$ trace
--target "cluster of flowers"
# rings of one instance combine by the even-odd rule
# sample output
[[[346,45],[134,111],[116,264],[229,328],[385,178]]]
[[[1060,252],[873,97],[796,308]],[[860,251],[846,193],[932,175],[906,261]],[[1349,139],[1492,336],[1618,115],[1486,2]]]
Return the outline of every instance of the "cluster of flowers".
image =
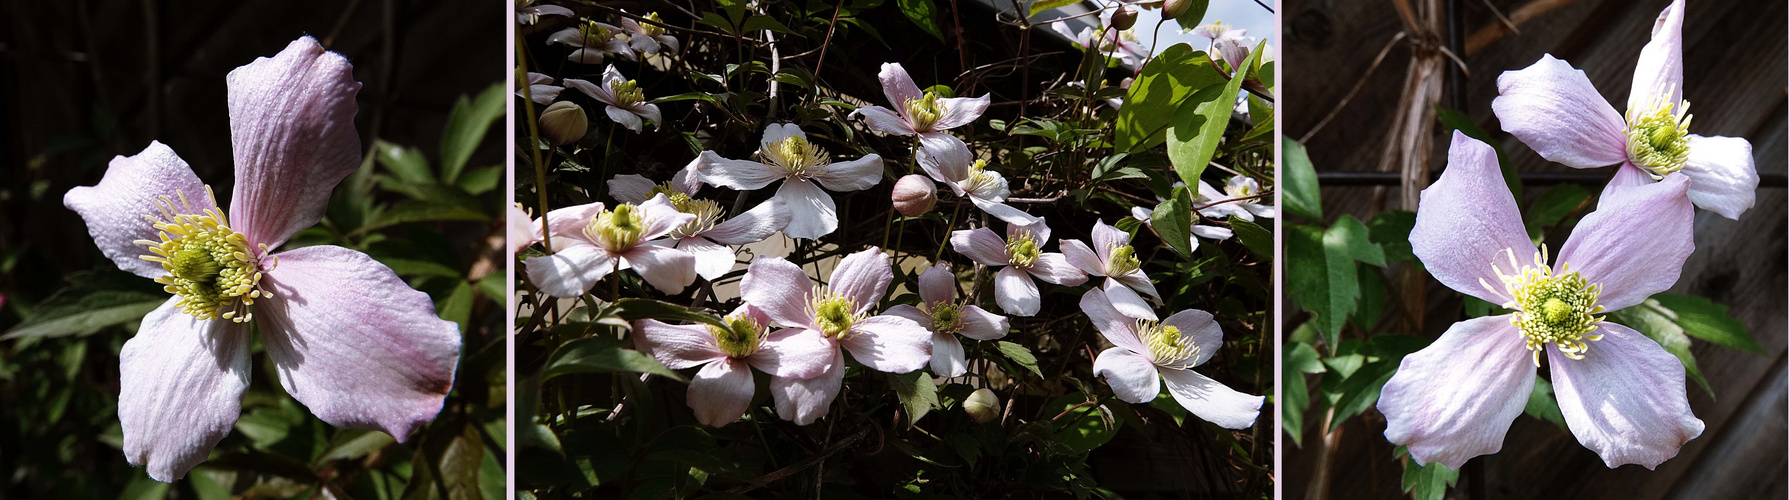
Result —
[[[767,373],[778,416],[805,425],[825,415],[843,383],[846,351],[861,365],[883,372],[907,373],[929,366],[939,376],[956,378],[968,370],[959,335],[978,340],[1002,339],[1010,329],[1009,319],[958,299],[958,278],[949,263],[936,263],[919,276],[919,306],[899,305],[876,311],[894,277],[889,257],[879,248],[868,248],[840,260],[825,285],[816,285],[799,266],[779,257],[760,256],[750,263],[740,285],[743,304],[715,325],[672,325],[649,319],[634,323],[634,345],[674,369],[700,367],[686,399],[702,423],[722,427],[746,413],[753,393],[751,367]],[[1183,310],[1161,321],[1143,295],[1160,298],[1129,244],[1129,234],[1097,220],[1091,246],[1078,240],[1060,240],[1063,253],[1043,252],[1051,233],[1044,220],[1005,204],[1008,183],[948,130],[980,118],[990,97],[948,98],[920,90],[900,64],[888,63],[878,74],[892,109],[869,105],[852,112],[872,129],[886,134],[917,137],[917,161],[926,173],[901,179],[892,199],[903,213],[934,204],[937,181],[1008,225],[1005,239],[988,228],[954,231],[949,238],[954,250],[978,263],[1000,268],[995,277],[996,302],[1008,315],[1031,316],[1039,312],[1041,297],[1034,279],[1065,286],[1082,285],[1092,275],[1108,279],[1082,296],[1082,309],[1114,347],[1097,357],[1094,371],[1108,379],[1120,400],[1144,404],[1159,395],[1158,373],[1174,397],[1196,415],[1228,428],[1246,428],[1255,421],[1263,397],[1241,394],[1190,370],[1211,358],[1222,344],[1221,328],[1208,312]],[[525,258],[526,275],[539,290],[554,297],[580,297],[610,273],[630,269],[662,293],[679,294],[699,276],[714,281],[733,269],[738,246],[761,241],[780,231],[790,238],[817,239],[838,229],[835,204],[827,191],[860,191],[880,183],[885,169],[878,154],[838,163],[792,123],[767,126],[754,160],[735,160],[705,150],[668,182],[658,183],[637,174],[620,175],[608,180],[611,195],[623,203],[609,208],[601,202],[557,209],[534,221],[512,206],[510,239],[515,251],[545,240],[552,253]],[[774,197],[730,218],[719,203],[696,196],[703,184],[743,191],[757,190],[782,181]],[[610,104],[611,118],[633,111],[607,98],[625,87],[639,103],[639,93],[610,66],[600,87],[567,79],[568,86],[609,91],[591,96]],[[1272,216],[1273,208],[1250,203],[1211,203],[1204,215]],[[1255,192],[1259,185],[1241,177],[1226,186],[1231,194]],[[544,77],[532,77],[535,100],[557,92]],[[1215,187],[1201,185],[1202,200],[1222,196]],[[614,43],[602,50],[626,54]],[[658,124],[656,107],[648,118]]]
[[[1675,0],[1661,15],[1637,65],[1625,121],[1597,92],[1583,72],[1547,54],[1531,67],[1501,74],[1493,109],[1503,127],[1546,159],[1579,169],[1621,164],[1593,210],[1579,222],[1549,268],[1547,248],[1533,246],[1491,147],[1456,132],[1443,177],[1423,192],[1410,242],[1426,269],[1447,287],[1510,309],[1514,313],[1457,322],[1432,345],[1406,357],[1382,391],[1377,408],[1387,417],[1386,439],[1407,447],[1417,463],[1438,462],[1455,469],[1474,456],[1497,452],[1513,419],[1524,410],[1545,351],[1562,416],[1573,434],[1612,468],[1631,463],[1653,469],[1702,432],[1705,425],[1690,412],[1682,363],[1656,343],[1627,326],[1603,321],[1602,313],[1633,306],[1674,285],[1692,249],[1693,205],[1732,219],[1751,206],[1757,181],[1749,143],[1741,138],[1692,136],[1681,91],[1683,0]]]

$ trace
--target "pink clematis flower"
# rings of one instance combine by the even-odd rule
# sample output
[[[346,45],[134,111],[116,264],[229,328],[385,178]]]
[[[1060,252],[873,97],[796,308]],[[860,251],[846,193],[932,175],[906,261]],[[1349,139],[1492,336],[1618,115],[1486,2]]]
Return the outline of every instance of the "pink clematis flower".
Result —
[[[770,318],[749,305],[742,305],[722,320],[726,328],[709,325],[671,325],[650,319],[635,322],[633,326],[638,335],[634,337],[637,346],[671,369],[701,368],[690,383],[686,400],[700,423],[714,427],[722,427],[739,419],[749,409],[754,390],[752,367],[778,378],[803,379],[813,378],[828,369],[835,357],[836,347],[814,330],[787,328],[769,332]]]
[[[986,162],[980,159],[972,161],[969,149],[948,149],[938,155],[922,151],[917,161],[928,176],[947,185],[957,196],[969,198],[976,207],[1011,224],[1027,225],[1039,222],[1038,218],[1018,209],[1003,203],[1010,192],[1007,181],[999,173],[986,170]]]
[[[539,4],[532,0],[518,3],[517,10],[517,22],[524,25],[532,25],[537,23],[540,17],[554,15],[558,16],[571,17],[576,14],[566,7],[548,4]]]
[[[1185,309],[1160,322],[1133,318],[1117,311],[1104,291],[1093,289],[1084,294],[1080,305],[1104,338],[1115,346],[1105,350],[1095,359],[1094,374],[1106,379],[1118,399],[1135,404],[1148,403],[1156,398],[1164,383],[1174,399],[1190,412],[1207,421],[1229,429],[1246,429],[1255,422],[1264,398],[1238,392],[1191,369],[1210,360],[1222,344],[1222,330],[1209,312]]]
[[[656,104],[647,103],[642,92],[634,80],[625,80],[613,65],[608,65],[601,77],[601,86],[583,79],[566,79],[565,84],[607,105],[604,110],[610,119],[637,133],[642,131],[642,117],[653,122],[656,131],[661,128],[663,122],[661,113]]]
[[[798,266],[778,257],[759,257],[753,261],[740,285],[742,297],[746,303],[761,311],[776,325],[822,336],[829,345],[830,362],[825,371],[810,378],[773,377],[770,386],[778,416],[806,426],[824,416],[841,387],[846,367],[841,347],[860,363],[874,370],[893,373],[906,373],[925,367],[931,358],[931,334],[923,326],[911,319],[891,314],[871,315],[872,310],[885,292],[893,277],[888,257],[878,248],[870,248],[845,257],[838,263],[826,285],[815,285]]]
[[[1206,206],[1199,210],[1202,215],[1214,219],[1224,219],[1234,215],[1242,219],[1253,221],[1255,217],[1274,218],[1278,212],[1274,206],[1260,203],[1261,198],[1245,199],[1214,204],[1222,200],[1233,200],[1261,194],[1260,183],[1253,178],[1242,175],[1235,175],[1228,179],[1222,191],[1202,181],[1199,183],[1198,194],[1193,201],[1196,207]]]
[[[553,77],[543,74],[528,71],[527,75],[528,96],[521,90],[516,90],[515,96],[527,98],[538,104],[545,105],[552,103],[563,89],[563,87],[552,85]]]
[[[905,136],[917,134],[922,153],[936,156],[959,152],[963,156],[968,157],[968,147],[961,140],[944,131],[970,123],[982,115],[990,104],[990,96],[986,94],[975,98],[944,98],[933,92],[921,92],[911,77],[899,63],[883,63],[878,75],[886,97],[897,110],[892,110],[879,106],[864,106],[852,112],[851,116],[864,118],[871,129],[888,134]]]
[[[1005,337],[1009,329],[1009,318],[988,312],[974,305],[956,302],[957,281],[948,264],[940,262],[929,268],[919,276],[918,291],[921,301],[919,307],[903,304],[890,307],[887,314],[911,319],[932,332],[930,368],[934,374],[945,377],[956,377],[968,372],[964,349],[956,336],[960,334],[973,339],[989,341]]]
[[[567,56],[567,60],[583,64],[602,64],[605,53],[621,54],[626,59],[633,60],[637,58],[636,52],[629,44],[631,37],[620,28],[585,18],[579,26],[563,29],[548,36],[547,43],[564,45],[577,48]]]
[[[543,291],[554,297],[580,297],[611,272],[632,269],[650,284],[665,293],[678,294],[695,280],[695,258],[689,253],[653,243],[694,220],[695,216],[680,212],[665,195],[660,194],[639,205],[625,203],[607,211],[601,202],[556,209],[547,214],[547,225],[554,253],[524,260],[529,279]]]
[[[790,214],[779,199],[772,198],[747,211],[722,221],[724,210],[719,202],[694,197],[699,184],[689,170],[678,172],[672,181],[656,185],[643,176],[631,174],[617,176],[609,181],[611,195],[623,202],[640,203],[656,195],[666,195],[677,210],[696,217],[692,220],[669,233],[670,246],[695,256],[695,271],[706,280],[714,281],[733,269],[736,253],[725,245],[740,245],[762,241],[789,224]]]
[[[1094,247],[1090,248],[1085,242],[1073,239],[1060,240],[1059,245],[1069,263],[1090,275],[1107,277],[1103,287],[1107,296],[1118,309],[1127,316],[1154,321],[1158,319],[1152,308],[1144,300],[1138,293],[1161,299],[1147,275],[1141,271],[1141,266],[1133,247],[1129,245],[1130,234],[1105,224],[1103,220],[1097,220],[1091,234]]]
[[[1085,27],[1079,32],[1072,32],[1063,22],[1051,23],[1052,29],[1069,40],[1073,44],[1085,50],[1097,50],[1103,53],[1108,53],[1127,67],[1137,68],[1149,54],[1149,47],[1143,46],[1132,29],[1117,30],[1111,28],[1112,11],[1107,11],[1100,16],[1100,22],[1097,26]]]
[[[643,16],[649,22],[643,23],[627,17],[621,17],[618,21],[619,27],[630,36],[629,46],[642,53],[655,53],[665,50],[675,53],[679,51],[680,46],[678,39],[666,34],[666,30],[657,11]]]
[[[695,161],[696,174],[704,183],[739,190],[757,190],[779,180],[784,181],[773,199],[780,200],[790,213],[790,219],[783,232],[791,238],[814,239],[833,232],[838,226],[837,209],[831,197],[815,183],[835,191],[859,191],[875,185],[882,180],[883,164],[879,155],[871,154],[856,160],[834,163],[827,151],[809,142],[796,124],[769,124],[762,137],[761,148],[757,154],[761,161],[735,160],[723,158],[711,151],[703,151]]]
[[[121,350],[119,409],[126,459],[159,481],[171,482],[206,460],[212,448],[227,435],[240,414],[240,398],[250,382],[250,322],[255,323],[283,388],[319,418],[338,427],[382,430],[400,441],[437,415],[452,385],[462,339],[455,323],[439,319],[427,294],[414,290],[387,267],[360,252],[336,246],[312,246],[274,254],[271,250],[320,220],[335,185],[360,165],[360,147],[353,123],[358,83],[347,60],[306,37],[294,41],[273,58],[260,58],[228,74],[228,100],[236,171],[228,217],[188,165],[166,146],[156,141],[136,156],[114,158],[98,185],[70,189],[63,204],[82,215],[96,244],[119,268],[161,283],[175,296],[143,318],[138,332]]]
[[[1195,249],[1199,248],[1199,238],[1221,241],[1232,237],[1234,233],[1230,228],[1221,226],[1203,225],[1196,219],[1189,228],[1189,236],[1190,248]],[[1234,214],[1245,219],[1252,219],[1253,215],[1248,211],[1234,204],[1227,203],[1210,206],[1197,211],[1204,217],[1215,219],[1225,219]],[[1202,181],[1198,190],[1201,194],[1194,198],[1194,207],[1200,207],[1209,204],[1218,191]],[[1131,208],[1131,217],[1154,227],[1153,218],[1154,207],[1147,208],[1136,206]],[[1179,182],[1173,184],[1173,189],[1181,189],[1186,184]],[[1167,200],[1157,197],[1159,203]]]
[[[1517,311],[1512,314],[1471,319],[1454,324],[1430,346],[1405,357],[1395,375],[1384,386],[1377,407],[1387,417],[1386,439],[1406,446],[1418,463],[1441,463],[1456,470],[1471,457],[1498,452],[1507,429],[1528,401],[1545,350],[1560,408],[1568,427],[1584,446],[1598,453],[1610,468],[1634,462],[1650,469],[1676,455],[1683,443],[1700,435],[1705,425],[1691,413],[1686,396],[1684,366],[1658,344],[1627,327],[1603,321],[1599,313],[1630,307],[1672,286],[1693,249],[1691,234],[1693,210],[1686,200],[1688,181],[1683,175],[1613,193],[1576,226],[1550,269],[1545,248],[1538,252],[1527,235],[1516,202],[1505,185],[1492,148],[1457,132],[1451,146],[1448,167],[1437,182],[1423,191],[1411,239],[1414,253],[1438,280],[1450,288]]]
[[[1592,168],[1621,163],[1604,193],[1657,181],[1678,172],[1689,178],[1689,202],[1733,220],[1753,205],[1758,181],[1750,143],[1742,138],[1700,136],[1689,133],[1689,103],[1683,99],[1682,29],[1684,14],[1683,0],[1675,0],[1657,19],[1650,42],[1641,50],[1625,115],[1619,114],[1597,91],[1583,72],[1548,54],[1526,69],[1506,72],[1497,79],[1499,94],[1492,106],[1503,128],[1547,159],[1575,168]]]
[[[1030,317],[1036,314],[1041,306],[1041,296],[1033,277],[1056,285],[1077,286],[1088,280],[1086,274],[1069,263],[1063,253],[1043,253],[1042,249],[1049,241],[1050,229],[1042,219],[1031,225],[1008,225],[1006,241],[985,227],[972,230],[952,231],[950,239],[953,249],[979,263],[993,267],[1001,267],[995,278],[996,302],[1008,314]]]

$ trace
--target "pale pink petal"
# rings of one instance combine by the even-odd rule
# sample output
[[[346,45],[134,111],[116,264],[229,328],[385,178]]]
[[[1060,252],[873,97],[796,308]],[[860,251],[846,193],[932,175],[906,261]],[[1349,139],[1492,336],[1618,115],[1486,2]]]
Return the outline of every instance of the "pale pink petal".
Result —
[[[851,353],[856,361],[875,370],[893,373],[906,373],[926,367],[931,358],[931,333],[921,324],[910,319],[896,316],[880,315],[862,319],[852,324],[850,332],[838,343]]]
[[[351,64],[339,54],[328,52],[309,35],[295,40],[273,58],[260,58],[227,74],[228,100],[235,174],[229,217],[235,231],[243,233],[251,247],[264,244],[272,248],[321,219],[335,184],[358,168],[361,160],[360,140],[355,129],[356,95],[362,84],[354,80]]]
[[[832,357],[827,369],[820,374],[808,379],[798,379],[783,377],[774,377],[770,384],[776,410],[779,417],[794,422],[799,425],[808,425],[827,414],[831,403],[840,390],[846,369],[842,351],[834,347],[832,351]]]
[[[837,209],[831,196],[814,183],[800,179],[789,179],[782,184],[773,199],[779,200],[790,212],[790,220],[783,230],[784,234],[791,238],[816,239],[832,232],[838,228]]]
[[[864,106],[856,109],[851,115],[863,117],[867,124],[872,130],[893,135],[912,135],[916,134],[912,127],[905,119],[895,112],[880,106]]]
[[[931,316],[915,306],[904,304],[897,304],[886,309],[882,314],[885,315],[906,318],[914,321],[931,330]]]
[[[985,112],[991,101],[989,94],[973,98],[947,98],[938,100],[943,112],[933,127],[934,130],[950,129],[970,123],[981,116]]]
[[[917,293],[923,303],[931,304],[954,301],[958,291],[957,278],[948,263],[938,262],[923,272],[918,278],[918,287]]]
[[[1185,409],[1204,420],[1228,429],[1247,429],[1255,423],[1264,400],[1263,396],[1250,395],[1239,392],[1191,370],[1163,369],[1160,373],[1169,392]]]
[[[996,275],[995,280],[996,303],[1008,314],[1026,317],[1034,316],[1041,306],[1040,291],[1030,275],[1014,266],[1003,267]]]
[[[950,240],[953,250],[981,264],[993,266],[1003,266],[1009,263],[1004,241],[992,231],[984,227],[971,230],[963,230],[953,231],[950,236]]]
[[[981,340],[993,340],[1004,338],[1008,333],[1010,328],[1008,317],[994,314],[973,305],[966,305],[960,310],[961,318],[961,329],[958,333],[966,337]]]
[[[1670,91],[1668,103],[1678,103],[1682,100],[1683,88],[1683,45],[1684,0],[1675,0],[1659,14],[1652,29],[1650,41],[1643,47],[1638,58],[1631,86],[1628,109],[1638,109],[1647,107],[1664,92]]]
[[[736,263],[735,252],[728,247],[717,244],[705,238],[699,237],[681,239],[677,241],[675,248],[691,255],[694,260],[693,264],[695,272],[706,280],[713,281],[731,271]]]
[[[722,427],[737,420],[748,410],[754,389],[751,371],[746,362],[723,358],[705,365],[692,380],[687,391],[686,401],[699,423],[713,427]]]
[[[142,152],[132,157],[115,156],[98,184],[72,188],[64,195],[63,204],[82,217],[95,244],[120,269],[148,278],[155,278],[168,274],[159,263],[143,260],[140,256],[153,255],[143,246],[132,243],[138,240],[159,241],[158,232],[144,216],[162,217],[160,200],[165,197],[173,203],[176,213],[199,213],[216,208],[206,188],[187,165],[167,145],[153,141]]]
[[[1692,226],[1694,210],[1686,197],[1687,178],[1673,175],[1660,182],[1621,190],[1616,197],[1602,201],[1598,209],[1585,216],[1574,229],[1555,261],[1554,269],[1576,271],[1587,280],[1602,287],[1598,302],[1608,310],[1617,310],[1637,304],[1654,294],[1668,290],[1678,279],[1685,261],[1694,249]]]
[[[1147,302],[1133,290],[1109,278],[1103,288],[1110,303],[1122,314],[1129,317],[1154,321],[1158,320],[1158,316]]]
[[[652,190],[658,185],[642,175],[635,174],[625,174],[616,176],[607,182],[610,196],[623,203],[631,203],[638,204],[646,202],[654,196]]]
[[[556,247],[553,254],[528,258],[524,262],[529,281],[542,291],[551,296],[565,298],[579,297],[590,290],[594,285],[615,269],[616,261],[607,250],[588,244],[573,245]]]
[[[786,328],[771,332],[763,342],[758,351],[746,358],[749,363],[760,370],[775,377],[802,379],[815,377],[827,370],[834,359],[838,347],[816,331],[803,328]]]
[[[960,139],[948,133],[933,131],[919,133],[920,151],[922,155],[946,159],[954,157],[970,157],[971,155],[967,145]],[[965,161],[963,174],[958,174],[956,178],[961,179],[967,176],[967,170],[969,163]],[[941,174],[949,175],[953,172],[941,171]]]
[[[813,283],[801,268],[781,257],[759,256],[752,261],[740,284],[740,295],[743,301],[769,317],[776,325],[791,328],[807,328],[812,319],[808,306],[813,290]]]
[[[573,79],[569,78],[564,80],[566,86],[579,91],[596,100],[605,104],[613,105],[617,100],[612,91],[604,86],[582,79]],[[609,68],[613,69],[612,64]]]
[[[702,151],[696,161],[696,172],[702,181],[712,185],[739,190],[754,190],[762,188],[783,177],[764,164],[745,160],[734,160],[723,158],[711,151]]]
[[[1619,198],[1617,192],[1631,188],[1641,186],[1650,185],[1656,182],[1651,176],[1651,174],[1630,162],[1626,162],[1617,167],[1617,171],[1607,183],[1599,196],[1598,204],[1601,208],[1604,201]]]
[[[576,47],[582,47],[584,39],[582,31],[578,28],[565,28],[548,35],[547,44],[558,44]]]
[[[1157,368],[1147,357],[1121,347],[1114,347],[1102,351],[1095,360],[1093,367],[1095,377],[1104,378],[1118,399],[1133,404],[1147,403],[1156,398],[1160,391]]]
[[[1144,295],[1161,299],[1161,297],[1148,277],[1140,270],[1135,270],[1125,275],[1111,278]]]
[[[997,202],[991,199],[971,194],[970,200],[976,207],[1009,224],[1026,225],[1034,224],[1043,221],[1040,217],[1033,216],[1023,211],[1005,204]]]
[[[575,50],[566,57],[568,61],[584,64],[601,64],[604,60],[604,55],[602,51],[597,49],[580,48]]]
[[[627,110],[614,106],[605,106],[605,113],[611,120],[634,132],[638,133],[642,131],[643,123],[639,116]]]
[[[1603,339],[1592,343],[1581,360],[1567,359],[1555,349],[1548,350],[1551,373],[1562,416],[1582,445],[1598,454],[1611,469],[1626,464],[1638,464],[1650,470],[1676,455],[1683,444],[1699,436],[1706,425],[1693,415],[1687,400],[1684,368],[1680,361],[1653,341],[1626,327],[1612,323],[1598,323]]]
[[[586,204],[560,208],[551,210],[547,216],[547,228],[550,235],[554,238],[556,249],[562,246],[570,246],[560,243],[562,237],[574,237],[582,241],[588,241],[582,234],[584,228],[588,226],[590,221],[605,210],[605,205],[600,202]],[[537,229],[541,225],[538,219],[533,224]]]
[[[701,188],[702,180],[698,172],[700,158],[694,159],[683,168],[674,174],[670,183],[672,188],[687,195],[693,195]]]
[[[642,241],[657,239],[694,220],[696,216],[681,212],[673,205],[665,194],[658,194],[646,202],[638,205],[640,216],[645,219],[646,225],[642,232],[640,237]]]
[[[662,129],[664,123],[660,109],[656,104],[648,103],[635,105],[630,111],[652,122],[656,130]]]
[[[1153,216],[1153,210],[1147,209],[1140,206],[1134,206],[1130,211],[1132,218],[1146,223],[1150,222]]]
[[[628,266],[651,285],[666,294],[679,294],[694,281],[696,276],[695,257],[688,252],[664,246],[650,245],[639,245],[620,256],[624,266]]]
[[[1230,229],[1221,227],[1200,225],[1194,225],[1189,229],[1193,237],[1203,238],[1215,240],[1223,240],[1231,238],[1235,233]],[[1197,248],[1198,242],[1193,240],[1193,246]]]
[[[710,334],[706,325],[670,325],[651,318],[633,322],[632,327],[635,334],[631,336],[637,350],[649,354],[670,369],[686,369],[727,357],[714,345],[714,337]]]
[[[1739,215],[1753,206],[1759,179],[1755,166],[1750,143],[1745,138],[1719,137],[1709,137],[1690,135],[1688,139],[1689,157],[1681,172],[1690,178],[1688,197],[1696,206],[1719,214],[1730,219],[1738,219]]]
[[[1511,422],[1522,412],[1533,388],[1536,370],[1522,336],[1507,315],[1476,318],[1456,323],[1431,345],[1405,357],[1391,379],[1383,387],[1376,408],[1387,417],[1386,439],[1395,444],[1406,445],[1419,464],[1440,463],[1457,471],[1469,458],[1498,452]]]
[[[1072,239],[1059,240],[1059,246],[1068,262],[1085,273],[1094,276],[1105,276],[1106,268],[1106,262],[1093,250],[1080,240]]]
[[[1130,238],[1129,234],[1112,226],[1105,224],[1103,220],[1097,220],[1091,234],[1091,241],[1099,259],[1103,261],[1109,259],[1112,251],[1117,247],[1128,245]]]
[[[879,155],[871,154],[856,160],[832,163],[812,178],[828,189],[841,192],[867,189],[879,183],[883,177],[883,160]]]
[[[602,87],[606,89],[612,89],[618,84],[628,81],[613,64],[606,66],[600,77],[602,83]]]
[[[510,254],[515,255],[525,248],[541,241],[540,226],[535,224],[519,206],[511,204],[506,211],[506,240]]]
[[[1277,210],[1275,206],[1255,203],[1242,203],[1242,207],[1250,213],[1263,218],[1276,218],[1277,214]]]
[[[964,349],[961,343],[954,334],[933,332],[931,340],[931,357],[929,366],[933,374],[943,377],[956,377],[961,376],[967,372],[967,366]]]
[[[894,108],[904,110],[908,101],[919,99],[924,95],[900,63],[883,63],[879,71],[878,78],[886,97]]]
[[[1410,236],[1413,252],[1436,279],[1452,289],[1499,305],[1508,299],[1481,286],[1481,280],[1502,290],[1502,282],[1493,269],[1494,264],[1506,274],[1514,274],[1507,251],[1513,251],[1517,265],[1533,265],[1536,250],[1528,237],[1515,200],[1504,181],[1492,148],[1457,131],[1450,148],[1448,165],[1438,181],[1422,191],[1415,223]]]
[[[862,313],[875,306],[885,293],[893,279],[893,275],[889,257],[879,248],[872,247],[851,254],[842,259],[834,268],[828,282],[829,289],[852,301],[856,306],[854,313]]]
[[[1600,95],[1582,70],[1576,69],[1566,62],[1545,54],[1538,62],[1525,69],[1504,72],[1497,80],[1499,95],[1491,104],[1502,128],[1533,149],[1543,158],[1575,168],[1595,168],[1624,162],[1627,157],[1625,123],[1621,115]]]
[[[1043,281],[1057,285],[1070,286],[1081,285],[1087,281],[1087,274],[1069,263],[1066,257],[1059,252],[1041,253],[1031,266],[1027,267],[1025,271]]]
[[[1199,354],[1192,361],[1194,366],[1202,365],[1212,357],[1223,345],[1223,331],[1211,313],[1202,310],[1188,309],[1176,313],[1161,322],[1162,326],[1174,326],[1199,349]]]
[[[664,50],[674,53],[680,52],[681,43],[674,37],[667,35],[659,35],[661,36],[655,37]]]
[[[738,245],[762,241],[784,228],[791,218],[791,214],[778,199],[773,198],[762,203],[747,211],[731,217],[700,235],[719,243],[730,245]]]
[[[791,137],[800,137],[806,139],[805,133],[801,131],[800,127],[793,123],[774,123],[767,126],[761,137],[761,144],[773,144],[781,142]]]
[[[1024,225],[1010,224],[1007,227],[1006,234],[1008,242],[1016,238],[1014,237],[1023,232],[1032,234],[1039,247],[1042,247],[1050,241],[1051,230],[1041,217],[1037,223]]]
[[[264,282],[275,296],[257,301],[255,315],[264,345],[285,390],[318,417],[336,427],[381,430],[403,443],[414,429],[436,418],[453,383],[461,348],[461,333],[456,323],[439,318],[428,294],[413,289],[390,269],[360,252],[336,246],[311,246],[279,254],[279,265],[267,273]]]
[[[1133,352],[1142,353],[1149,352],[1137,335],[1135,320],[1119,312],[1113,305],[1105,292],[1096,288],[1085,292],[1080,302],[1081,310],[1088,316],[1091,323],[1108,342]]]
[[[202,321],[180,311],[173,298],[144,317],[136,335],[125,343],[120,355],[119,392],[117,410],[123,433],[125,458],[133,465],[145,467],[150,477],[163,482],[173,482],[206,460],[213,447],[230,432],[240,413],[240,400],[250,381],[248,325],[222,320]]]
[[[629,37],[629,46],[634,49],[642,53],[648,54],[658,52],[660,47],[657,41],[652,37],[636,34]]]

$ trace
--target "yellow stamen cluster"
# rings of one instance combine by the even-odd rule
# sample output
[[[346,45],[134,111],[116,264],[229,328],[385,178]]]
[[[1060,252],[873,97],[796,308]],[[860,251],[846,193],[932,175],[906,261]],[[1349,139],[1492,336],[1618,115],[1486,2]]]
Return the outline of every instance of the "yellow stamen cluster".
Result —
[[[1226,194],[1232,198],[1242,198],[1256,195],[1260,186],[1255,182],[1247,177],[1237,176],[1227,183],[1225,187]]]
[[[586,237],[613,253],[622,253],[632,248],[639,243],[649,223],[639,212],[639,208],[633,204],[621,204],[610,210],[602,211],[588,222],[583,232]]]
[[[1006,247],[1010,264],[1024,268],[1032,266],[1042,253],[1039,243],[1030,231],[1019,231],[1007,242]]]
[[[986,160],[978,159],[971,164],[966,179],[967,183],[966,192],[978,194],[988,194],[1000,192],[1005,190],[1005,180],[998,174],[986,171]]]
[[[827,151],[814,145],[799,135],[793,135],[782,140],[763,143],[758,154],[763,161],[779,174],[787,178],[811,178],[821,174],[831,162]]]
[[[823,287],[817,291],[810,303],[810,309],[813,313],[814,324],[823,335],[840,340],[850,338],[852,325],[866,316],[856,312],[857,306],[853,300]]]
[[[1114,248],[1109,255],[1107,263],[1107,275],[1114,277],[1124,276],[1139,269],[1142,265],[1136,257],[1134,248],[1129,245],[1121,245]]]
[[[643,91],[638,88],[638,83],[634,80],[627,80],[613,84],[612,90],[616,101],[614,104],[619,107],[626,107],[635,105],[645,101]]]
[[[1670,102],[1670,86],[1666,91],[1637,108],[1630,108],[1626,114],[1627,155],[1630,162],[1644,169],[1656,180],[1683,168],[1689,157],[1688,129],[1692,116],[1688,113],[1689,101]]]
[[[1138,319],[1135,324],[1136,331],[1148,350],[1155,364],[1166,367],[1183,369],[1192,367],[1200,352],[1199,346],[1189,337],[1183,336],[1181,331],[1176,326],[1161,325],[1153,321]]]
[[[1532,361],[1537,367],[1542,350],[1551,342],[1568,359],[1581,360],[1588,349],[1587,341],[1601,341],[1602,334],[1593,334],[1603,317],[1596,315],[1604,310],[1598,303],[1602,285],[1589,283],[1577,272],[1570,270],[1569,264],[1563,264],[1561,273],[1553,273],[1546,264],[1547,251],[1544,245],[1531,266],[1520,266],[1511,250],[1506,251],[1511,267],[1519,272],[1508,276],[1494,264],[1493,269],[1504,285],[1504,290],[1498,290],[1482,279],[1480,283],[1490,291],[1511,298],[1503,307],[1517,311],[1512,317],[1512,322],[1526,338],[1526,346],[1532,353]]]
[[[686,238],[696,236],[713,228],[719,222],[724,211],[718,202],[711,200],[695,198],[681,192],[667,182],[654,187],[649,196],[653,195],[664,194],[675,208],[682,213],[694,215],[694,219],[674,230],[670,235],[675,238]]]
[[[602,25],[593,20],[586,20],[584,21],[581,31],[584,37],[584,47],[598,47],[617,37],[618,34],[611,31]]]
[[[724,328],[711,325],[707,327],[717,349],[732,358],[744,358],[756,353],[765,338],[768,331],[762,324],[753,319],[742,314],[735,314],[726,317],[721,321],[728,326]]]
[[[944,114],[943,106],[939,101],[941,97],[936,92],[926,92],[923,96],[917,99],[909,99],[903,104],[908,112],[908,117],[913,128],[917,131],[923,132],[931,130],[932,128]]]
[[[201,320],[226,319],[239,323],[248,322],[253,318],[252,306],[255,299],[272,296],[271,292],[261,290],[258,286],[263,274],[259,266],[259,258],[267,252],[265,244],[253,249],[244,235],[231,229],[224,213],[215,207],[198,213],[181,192],[177,206],[175,200],[163,195],[157,202],[161,217],[144,216],[158,231],[159,241],[141,240],[134,241],[154,254],[139,257],[145,260],[160,263],[167,274],[155,280],[180,299],[177,305],[181,311]],[[216,200],[207,186],[207,197]]]
[[[963,319],[962,309],[959,305],[948,302],[937,302],[939,303],[921,304],[921,310],[931,318],[930,328],[936,332],[949,334],[959,332],[962,328]]]
[[[656,37],[664,34],[666,30],[664,26],[659,24],[662,20],[660,16],[656,11],[643,16],[648,22],[639,22],[645,35]]]

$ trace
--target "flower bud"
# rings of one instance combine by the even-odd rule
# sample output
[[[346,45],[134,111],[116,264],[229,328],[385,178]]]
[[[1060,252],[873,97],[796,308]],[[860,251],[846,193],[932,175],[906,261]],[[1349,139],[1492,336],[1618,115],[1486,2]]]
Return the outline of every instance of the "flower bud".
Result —
[[[1129,5],[1121,5],[1111,18],[1111,24],[1114,29],[1121,30],[1129,29],[1135,25],[1137,18],[1137,12],[1135,8]]]
[[[1192,0],[1166,0],[1163,5],[1162,17],[1166,20],[1172,20],[1186,13],[1192,3]]]
[[[918,174],[910,174],[898,180],[893,188],[892,201],[896,210],[903,215],[910,217],[922,215],[930,211],[937,202],[935,183],[928,177]]]
[[[538,121],[541,135],[550,143],[556,145],[564,145],[573,143],[581,139],[586,134],[589,123],[584,110],[581,106],[570,102],[562,101],[553,104],[543,111]]]
[[[963,406],[965,412],[978,423],[986,423],[994,420],[999,416],[1000,408],[1000,400],[990,389],[984,388],[975,391],[964,401]]]

